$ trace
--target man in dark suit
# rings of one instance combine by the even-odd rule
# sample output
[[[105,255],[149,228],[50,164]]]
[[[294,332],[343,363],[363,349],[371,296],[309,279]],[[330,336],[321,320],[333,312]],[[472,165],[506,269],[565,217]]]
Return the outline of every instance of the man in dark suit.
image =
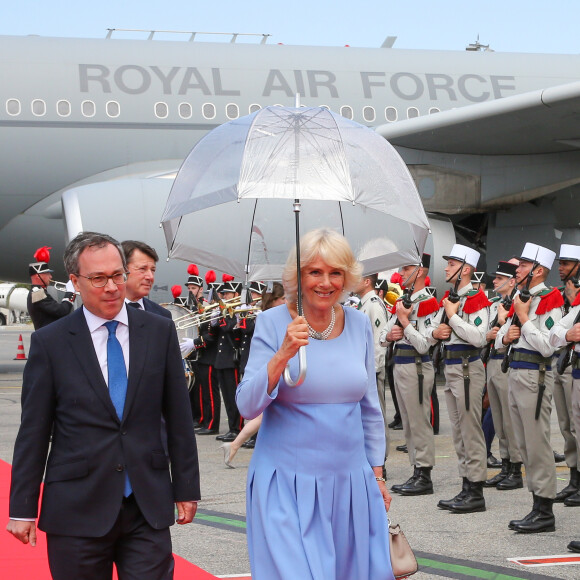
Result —
[[[126,285],[126,301],[137,308],[141,308],[152,313],[171,318],[171,313],[163,307],[147,298],[151,291],[154,283],[156,269],[156,265],[159,259],[155,249],[143,242],[131,240],[126,240],[121,243],[124,252],[127,265],[128,275],[128,279]]]
[[[84,307],[34,333],[23,378],[21,423],[14,450],[8,531],[24,543],[36,544],[36,521],[41,481],[45,480],[38,528],[46,532],[50,570],[55,580],[111,580],[113,561],[117,567],[119,579],[166,580],[173,578],[173,561],[169,528],[174,521],[174,501],[177,505],[177,522],[183,525],[192,521],[200,495],[196,442],[176,332],[172,321],[125,306],[126,265],[120,245],[108,236],[89,232],[78,235],[65,250],[65,266]],[[170,460],[164,452],[158,428],[163,414],[166,420]]]

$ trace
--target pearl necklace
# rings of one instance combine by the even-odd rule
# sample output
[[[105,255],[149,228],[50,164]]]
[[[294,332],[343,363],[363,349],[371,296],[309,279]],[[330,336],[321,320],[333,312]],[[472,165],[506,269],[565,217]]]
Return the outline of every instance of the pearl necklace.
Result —
[[[331,313],[331,319],[328,327],[324,330],[320,332],[313,329],[310,324],[307,320],[308,332],[309,336],[317,340],[327,340],[333,330],[336,320],[336,316],[334,307],[333,305]],[[297,304],[297,312],[298,310],[298,302]],[[305,315],[303,314],[304,318],[306,319]]]

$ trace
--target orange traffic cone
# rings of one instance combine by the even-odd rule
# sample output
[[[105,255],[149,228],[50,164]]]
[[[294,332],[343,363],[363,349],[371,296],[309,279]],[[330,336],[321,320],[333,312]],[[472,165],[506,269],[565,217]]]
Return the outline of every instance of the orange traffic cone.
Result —
[[[22,336],[20,333],[19,337],[19,341],[17,349],[17,354],[14,360],[27,360],[27,358],[25,354]]]

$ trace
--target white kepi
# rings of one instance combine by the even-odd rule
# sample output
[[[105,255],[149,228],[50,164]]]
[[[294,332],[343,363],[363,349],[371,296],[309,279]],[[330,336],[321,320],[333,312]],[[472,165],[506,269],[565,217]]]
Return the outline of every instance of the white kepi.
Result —
[[[527,242],[521,255],[518,259],[529,262],[537,262],[539,265],[551,270],[556,254],[554,251],[536,244]]]
[[[562,244],[560,248],[560,254],[558,260],[576,261],[580,261],[580,246],[567,244]]]
[[[465,263],[475,268],[476,268],[480,256],[479,252],[469,247],[459,244],[454,244],[449,255],[445,255],[442,257],[446,260],[452,259],[461,262],[465,261]]]

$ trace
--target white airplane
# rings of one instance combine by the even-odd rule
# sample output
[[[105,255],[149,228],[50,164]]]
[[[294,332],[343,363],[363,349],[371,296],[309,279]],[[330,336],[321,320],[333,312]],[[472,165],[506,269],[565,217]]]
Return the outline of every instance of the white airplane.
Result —
[[[0,256],[0,280],[27,281],[27,265],[38,246],[51,245],[56,279],[65,280],[60,257],[67,240],[81,230],[105,231],[118,238],[147,240],[164,257],[167,249],[158,224],[175,174],[193,145],[214,126],[275,103],[293,107],[296,92],[304,105],[324,105],[346,117],[372,127],[397,147],[414,177],[433,226],[428,248],[437,258],[449,249],[456,236],[486,252],[488,272],[494,270],[496,261],[518,253],[526,240],[557,249],[560,243],[579,243],[580,119],[580,55],[513,54],[474,50],[460,51],[398,50],[389,41],[381,48],[323,47],[267,45],[265,36],[255,43],[213,42],[156,40],[154,33],[144,40],[117,39],[118,31],[102,39],[84,39],[0,36]],[[171,300],[170,287],[186,281],[186,263],[161,261],[152,298],[158,301]]]

